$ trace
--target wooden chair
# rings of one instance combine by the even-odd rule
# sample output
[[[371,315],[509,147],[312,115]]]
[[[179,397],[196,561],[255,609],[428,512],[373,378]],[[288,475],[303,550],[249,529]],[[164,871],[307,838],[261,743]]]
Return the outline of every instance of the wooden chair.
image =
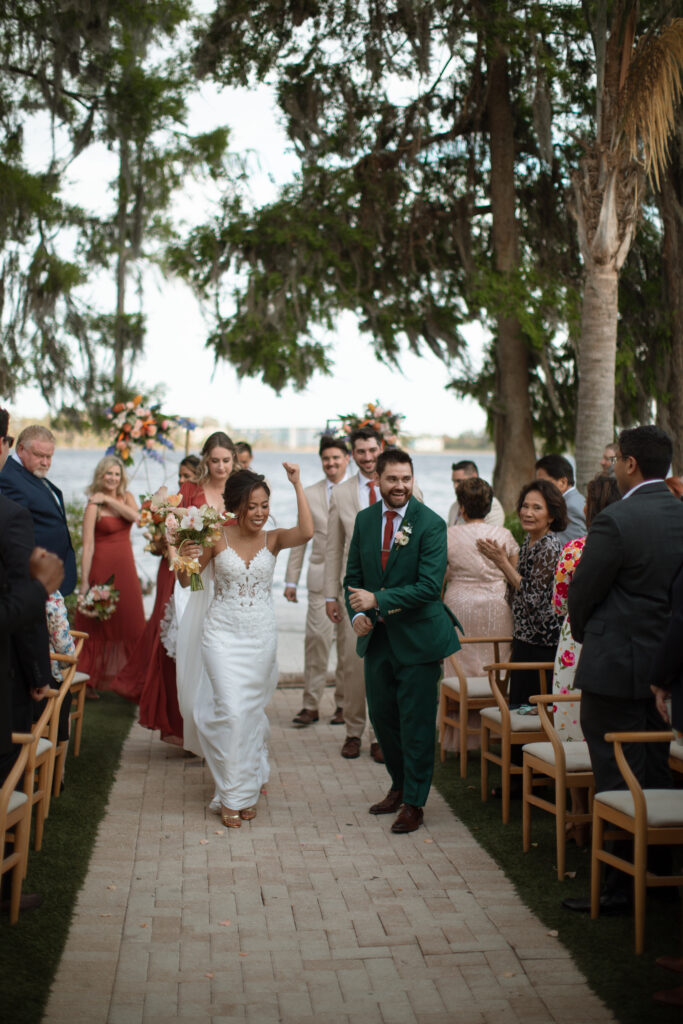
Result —
[[[683,774],[683,739],[677,739],[675,736],[671,743],[669,753],[669,766],[675,773]]]
[[[51,653],[50,657],[52,661],[68,666],[63,675],[63,679],[59,689],[55,709],[51,723],[49,738],[55,745],[55,761],[53,774],[52,797],[59,797],[61,789],[61,783],[64,773],[64,767],[69,741],[68,737],[60,741],[58,737],[58,733],[62,706],[65,700],[71,698],[73,679],[76,673],[77,659],[75,655]]]
[[[37,737],[37,742],[29,748],[29,754],[24,777],[24,792],[32,807],[36,807],[34,838],[34,848],[37,852],[41,849],[44,826],[49,810],[55,759],[55,745],[49,737],[59,691],[48,688],[45,707],[37,721],[32,725],[31,733]]]
[[[495,697],[497,706],[483,708],[480,713],[481,725],[481,797],[484,802],[488,799],[488,773],[489,763],[497,764],[501,768],[502,782],[502,823],[507,824],[509,820],[510,794],[510,776],[522,774],[522,766],[511,762],[511,748],[536,741],[541,731],[539,716],[522,715],[508,707],[507,693],[511,672],[532,669],[539,670],[542,694],[547,693],[547,672],[551,672],[554,666],[552,662],[537,663],[529,662],[501,662],[486,666],[492,691]],[[500,754],[490,749],[491,739],[500,741]],[[501,671],[506,674],[501,678]]]
[[[455,654],[448,658],[457,675],[442,679],[440,691],[438,721],[440,752],[440,760],[445,762],[446,752],[444,740],[447,725],[453,728],[459,733],[460,774],[462,778],[466,777],[467,771],[468,748],[467,744],[468,736],[480,735],[480,726],[473,728],[469,726],[468,715],[470,711],[478,711],[486,707],[495,706],[495,698],[491,690],[488,675],[467,678],[462,670]],[[513,642],[511,637],[461,637],[461,644],[493,644],[495,662],[500,662],[500,645]]]
[[[32,734],[12,733],[12,742],[21,746],[18,756],[0,791],[0,842],[2,843],[0,867],[0,875],[10,874],[10,923],[14,925],[18,921],[22,882],[26,873],[32,805],[25,792],[16,790],[16,786],[25,775],[30,752],[37,743],[38,737]]]
[[[71,693],[75,701],[70,714],[70,721],[73,728],[73,738],[72,751],[74,757],[78,757],[80,753],[87,683],[90,677],[87,673],[79,672],[76,667],[71,687]],[[84,643],[88,638],[88,634],[81,631],[71,630],[71,635],[74,639],[76,645],[75,656],[78,661]]]
[[[588,747],[585,741],[562,741],[551,719],[551,705],[580,700],[580,690],[569,694],[553,694],[533,696],[530,702],[538,706],[541,726],[547,738],[545,742],[534,741],[523,746],[523,851],[528,852],[531,845],[531,807],[535,806],[554,815],[556,831],[557,873],[559,882],[564,880],[566,863],[566,830],[568,825],[589,824],[592,819],[591,808],[594,790],[594,780]],[[575,814],[567,810],[567,787],[588,790],[588,812]],[[539,775],[541,780],[547,779],[550,786],[554,784],[555,800],[551,800],[534,792],[533,787],[539,783]]]
[[[593,804],[593,832],[591,874],[591,918],[597,918],[600,909],[601,863],[610,864],[634,878],[635,953],[643,953],[647,886],[683,886],[683,875],[654,875],[647,871],[647,846],[652,845],[683,845],[683,790],[669,789],[642,789],[623,752],[622,744],[638,742],[671,742],[674,734],[670,732],[618,732],[605,734],[605,741],[613,743],[617,764],[629,789],[596,793]],[[633,862],[604,849],[605,838],[614,838],[614,832],[606,833],[605,825],[611,826],[633,837]]]

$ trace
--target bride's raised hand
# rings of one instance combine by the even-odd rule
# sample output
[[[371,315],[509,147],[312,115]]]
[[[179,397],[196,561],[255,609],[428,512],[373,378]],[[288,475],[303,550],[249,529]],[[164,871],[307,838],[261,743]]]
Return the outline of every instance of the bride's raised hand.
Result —
[[[300,468],[298,464],[283,462],[282,464],[285,469],[289,481],[295,486],[300,482]]]
[[[181,544],[178,549],[179,554],[183,557],[195,559],[199,559],[204,549],[202,545],[186,539]]]

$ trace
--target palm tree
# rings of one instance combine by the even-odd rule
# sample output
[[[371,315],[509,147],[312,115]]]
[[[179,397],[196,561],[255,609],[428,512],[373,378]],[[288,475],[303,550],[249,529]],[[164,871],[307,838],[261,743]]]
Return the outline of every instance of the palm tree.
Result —
[[[634,237],[647,174],[656,181],[668,158],[668,140],[683,86],[683,19],[672,20],[663,28],[650,30],[634,45],[639,8],[638,0],[597,0],[595,22],[591,27],[596,57],[596,105],[594,138],[583,143],[584,154],[572,178],[573,209],[584,266],[584,284],[581,329],[577,355],[579,379],[576,442],[577,483],[582,486],[595,474],[604,444],[612,439],[614,427],[614,391],[618,313],[618,276]]]

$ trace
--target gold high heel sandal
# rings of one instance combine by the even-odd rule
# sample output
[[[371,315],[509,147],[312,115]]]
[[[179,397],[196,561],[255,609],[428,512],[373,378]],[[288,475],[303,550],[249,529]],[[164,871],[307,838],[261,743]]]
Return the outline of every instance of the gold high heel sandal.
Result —
[[[221,819],[224,826],[230,828],[237,828],[241,827],[241,819],[240,812],[233,811],[222,806],[221,809]]]
[[[241,819],[247,821],[252,820],[256,817],[257,813],[257,806],[252,806],[240,810],[239,815]]]

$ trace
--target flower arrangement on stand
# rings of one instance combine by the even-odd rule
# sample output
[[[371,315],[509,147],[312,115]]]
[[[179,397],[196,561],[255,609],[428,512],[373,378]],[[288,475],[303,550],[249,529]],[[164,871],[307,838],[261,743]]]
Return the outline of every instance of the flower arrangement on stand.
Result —
[[[385,446],[394,446],[398,444],[401,426],[401,421],[405,418],[404,414],[395,413],[390,409],[383,407],[378,400],[374,403],[367,403],[362,413],[358,415],[353,413],[347,414],[339,414],[335,420],[328,421],[328,432],[333,433],[335,437],[344,439],[355,430],[364,427],[369,427],[375,430],[380,436]]]
[[[105,412],[107,419],[111,420],[115,432],[113,442],[106,450],[107,455],[117,455],[127,467],[134,463],[133,453],[136,447],[142,449],[143,454],[163,463],[163,457],[158,448],[174,449],[174,445],[170,438],[170,432],[179,427],[189,430],[194,429],[195,424],[182,417],[162,413],[159,405],[147,405],[142,395],[136,395],[131,401],[117,403]]]
[[[165,526],[165,539],[169,546],[175,549],[179,549],[184,540],[188,540],[205,547],[211,547],[219,538],[222,527],[230,519],[235,518],[233,513],[220,514],[211,505],[205,504],[200,507],[192,506],[186,508],[178,507],[169,502],[162,506]],[[190,573],[190,586],[191,592],[204,589],[200,574],[199,560],[183,556],[179,550],[174,550],[171,559],[172,568]]]
[[[119,600],[120,592],[114,585],[114,574],[103,584],[92,585],[85,594],[79,596],[77,602],[78,608],[83,615],[90,618],[96,618],[101,621],[108,620],[113,615]]]

